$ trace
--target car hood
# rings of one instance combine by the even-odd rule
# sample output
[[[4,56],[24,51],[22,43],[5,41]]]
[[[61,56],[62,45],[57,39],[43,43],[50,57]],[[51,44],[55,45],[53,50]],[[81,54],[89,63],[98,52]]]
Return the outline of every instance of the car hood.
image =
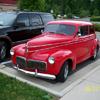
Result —
[[[30,48],[38,49],[43,48],[47,48],[48,47],[60,45],[64,43],[68,43],[67,42],[72,40],[73,38],[73,36],[69,36],[62,34],[54,34],[50,33],[52,34],[43,34],[39,36],[38,36],[35,38],[34,38],[27,42],[27,47]]]

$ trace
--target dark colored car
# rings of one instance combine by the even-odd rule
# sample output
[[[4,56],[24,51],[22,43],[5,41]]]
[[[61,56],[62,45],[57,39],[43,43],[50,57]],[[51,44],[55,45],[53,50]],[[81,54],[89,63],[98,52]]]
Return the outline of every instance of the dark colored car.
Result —
[[[53,17],[50,13],[36,12],[1,12],[0,15],[0,60],[2,60],[6,58],[9,54],[10,49],[11,47],[20,43],[27,42],[29,39],[38,35],[41,34],[41,30],[43,30],[46,23],[55,19]]]

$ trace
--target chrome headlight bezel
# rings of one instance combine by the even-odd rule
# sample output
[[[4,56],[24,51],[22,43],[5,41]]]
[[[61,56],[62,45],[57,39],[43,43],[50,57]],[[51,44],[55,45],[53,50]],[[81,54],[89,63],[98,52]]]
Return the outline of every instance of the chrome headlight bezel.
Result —
[[[48,61],[50,64],[54,64],[55,62],[55,61],[54,57],[50,56],[48,59]]]

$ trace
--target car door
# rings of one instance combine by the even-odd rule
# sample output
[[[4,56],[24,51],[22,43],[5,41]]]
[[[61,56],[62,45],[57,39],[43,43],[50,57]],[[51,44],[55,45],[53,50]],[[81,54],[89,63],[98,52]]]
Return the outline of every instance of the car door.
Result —
[[[79,31],[78,35],[79,33],[78,38],[77,48],[76,46],[77,49],[76,50],[77,56],[77,60],[76,58],[77,62],[78,63],[79,63],[87,59],[88,57],[89,59],[90,54],[90,50],[89,45],[91,44],[90,40],[89,31],[89,26],[81,26],[79,27]]]
[[[30,16],[30,23],[31,27],[30,28],[31,32],[30,36],[33,37],[41,34],[41,30],[45,29],[44,28],[44,25],[40,15],[38,14],[31,13]]]
[[[26,13],[22,13],[18,15],[15,22],[14,22],[13,26],[13,30],[11,31],[10,32],[9,36],[12,40],[13,44],[20,42],[27,41],[27,39],[31,38],[27,35],[30,33],[29,21],[28,14]]]
[[[90,52],[89,50],[90,54],[91,57],[91,54],[93,51],[92,52],[94,44],[94,39],[96,38],[95,29],[94,31],[94,27],[95,26],[91,25],[89,27],[89,46],[88,44],[89,48]]]

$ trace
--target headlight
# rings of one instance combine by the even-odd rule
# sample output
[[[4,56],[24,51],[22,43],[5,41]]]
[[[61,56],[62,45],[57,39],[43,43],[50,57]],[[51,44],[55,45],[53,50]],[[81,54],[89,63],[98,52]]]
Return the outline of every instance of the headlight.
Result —
[[[10,53],[13,57],[14,53],[14,50],[12,49],[11,48]]]
[[[53,57],[49,57],[48,60],[48,61],[50,64],[54,64],[55,60]]]

